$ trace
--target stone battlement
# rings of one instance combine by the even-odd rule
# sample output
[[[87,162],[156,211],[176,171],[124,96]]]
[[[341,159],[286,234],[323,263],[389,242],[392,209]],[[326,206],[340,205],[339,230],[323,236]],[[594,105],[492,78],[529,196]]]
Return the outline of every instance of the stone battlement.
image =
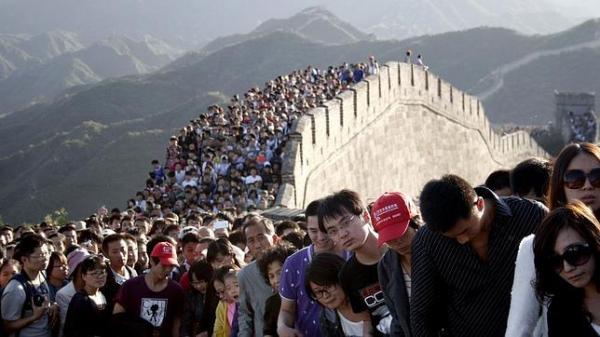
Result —
[[[458,90],[442,79],[416,65],[392,62],[382,65],[378,76],[371,76],[322,106],[311,110],[296,121],[290,132],[282,174],[283,181],[276,204],[280,206],[302,208],[314,199],[343,188],[355,189],[367,198],[374,198],[386,191],[396,190],[417,195],[425,182],[447,173],[459,174],[474,184],[480,184],[491,171],[500,168],[510,168],[523,159],[534,156],[547,157],[547,153],[525,132],[521,131],[502,136],[496,133],[491,127],[482,105],[477,99]]]

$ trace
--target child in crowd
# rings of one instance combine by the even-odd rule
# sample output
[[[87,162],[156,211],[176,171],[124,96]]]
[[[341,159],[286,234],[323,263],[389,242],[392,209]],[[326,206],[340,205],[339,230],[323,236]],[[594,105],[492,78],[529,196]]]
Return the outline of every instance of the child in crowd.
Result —
[[[5,288],[8,283],[13,276],[19,272],[19,266],[16,260],[9,259],[5,259],[0,266],[0,291]]]
[[[239,304],[239,287],[237,277],[237,270],[230,266],[226,266],[217,270],[213,282],[215,289],[221,300],[220,301],[216,309],[216,318],[214,327],[213,336],[218,337],[233,337],[237,336],[237,315]]]
[[[277,322],[281,304],[281,298],[279,294],[279,284],[282,271],[282,267],[286,259],[296,251],[296,247],[288,243],[282,243],[267,250],[257,261],[261,274],[267,282],[272,287],[274,294],[266,300],[265,308],[263,333],[265,337],[272,336],[278,336],[277,331]]]

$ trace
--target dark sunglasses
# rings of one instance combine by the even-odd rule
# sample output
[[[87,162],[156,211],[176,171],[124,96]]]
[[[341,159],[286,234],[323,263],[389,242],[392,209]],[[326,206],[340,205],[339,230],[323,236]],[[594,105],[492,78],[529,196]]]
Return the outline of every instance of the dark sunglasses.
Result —
[[[571,189],[578,189],[582,188],[585,184],[586,179],[588,179],[591,185],[596,188],[600,188],[600,168],[596,168],[587,173],[579,169],[571,170],[567,171],[564,175],[563,180],[565,187]]]
[[[568,246],[565,250],[562,255],[556,255],[550,258],[551,265],[556,272],[559,273],[563,270],[564,266],[564,260],[572,266],[579,266],[584,264],[588,262],[592,255],[592,250],[587,243],[577,243]]]

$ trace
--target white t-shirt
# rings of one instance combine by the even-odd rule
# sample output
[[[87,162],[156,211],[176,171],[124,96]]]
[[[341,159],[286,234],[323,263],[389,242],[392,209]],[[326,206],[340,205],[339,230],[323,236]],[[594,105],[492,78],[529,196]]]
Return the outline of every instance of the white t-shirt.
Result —
[[[411,299],[411,286],[412,280],[411,282],[411,277],[408,273],[403,270],[403,277],[405,285],[405,286],[409,300]]]
[[[134,269],[130,274],[130,270],[126,268],[124,269],[125,271],[125,275],[121,275],[115,271],[111,268],[111,270],[114,276],[115,280],[117,284],[121,285],[130,279],[137,276],[137,274]]]
[[[66,319],[67,310],[71,300],[76,293],[73,281],[72,281],[58,291],[56,295],[56,301],[59,307],[60,323],[60,329],[59,336],[63,336],[63,332]]]
[[[593,323],[591,323],[591,325],[595,332],[600,335],[600,325]]]
[[[25,287],[18,280],[11,280],[7,285],[2,294],[1,305],[1,313],[2,319],[12,321],[20,319],[24,317],[28,317],[33,315],[32,310],[26,310],[22,316],[22,310],[26,297]],[[19,337],[50,337],[50,331],[48,325],[48,315],[46,314],[39,319],[19,331]],[[45,296],[49,296],[49,290],[47,284],[44,282],[38,285],[32,285],[35,289],[35,293]],[[10,335],[14,336],[15,334]]]
[[[338,311],[343,332],[346,337],[362,337],[364,333],[364,321],[355,322],[351,321],[345,317],[344,317],[342,313]]]
[[[249,176],[245,177],[245,184],[252,184],[259,181],[262,181],[262,177],[259,175],[255,175],[257,176]]]

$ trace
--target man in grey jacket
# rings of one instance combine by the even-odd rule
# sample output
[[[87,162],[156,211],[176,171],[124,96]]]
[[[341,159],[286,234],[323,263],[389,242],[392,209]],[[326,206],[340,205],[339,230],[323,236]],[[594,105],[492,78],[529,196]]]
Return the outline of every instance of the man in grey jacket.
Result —
[[[392,321],[390,329],[390,336],[412,337],[410,326],[409,306],[411,293],[411,242],[420,225],[418,211],[411,198],[401,193],[393,192],[384,194],[376,200],[371,209],[372,221],[375,229],[379,235],[377,242],[381,245],[385,243],[389,248],[385,253],[378,265],[379,282],[384,293],[384,298],[392,317]]]
[[[243,226],[248,252],[255,260],[249,264],[238,273],[238,280],[240,291],[238,319],[239,328],[238,337],[263,337],[263,332],[265,305],[266,299],[273,295],[272,288],[266,283],[259,270],[256,261],[262,253],[272,246],[277,242],[277,237],[275,233],[274,227],[270,220],[260,217],[251,217]]]

